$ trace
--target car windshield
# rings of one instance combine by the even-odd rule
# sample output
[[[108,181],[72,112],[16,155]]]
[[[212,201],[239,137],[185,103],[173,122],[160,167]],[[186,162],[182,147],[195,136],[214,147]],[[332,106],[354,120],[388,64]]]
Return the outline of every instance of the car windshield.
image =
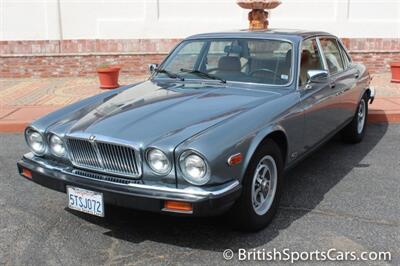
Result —
[[[182,42],[172,53],[159,68],[156,75],[157,77],[174,78],[170,74],[177,76],[182,79],[208,79],[223,82],[227,81],[253,83],[273,85],[286,85],[290,83],[292,75],[292,44],[288,41],[268,39],[203,39],[199,40],[190,40]]]

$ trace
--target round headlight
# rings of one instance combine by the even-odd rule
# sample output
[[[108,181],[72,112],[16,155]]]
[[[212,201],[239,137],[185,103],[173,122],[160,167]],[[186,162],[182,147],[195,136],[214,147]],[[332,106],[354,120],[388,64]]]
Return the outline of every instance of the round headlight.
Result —
[[[165,154],[165,153],[158,149],[152,149],[147,152],[147,161],[151,169],[158,174],[164,174],[164,175],[170,172],[171,168],[171,166],[170,162]]]
[[[62,139],[56,135],[52,135],[50,138],[50,140],[49,144],[51,152],[55,155],[59,157],[61,157],[65,156],[66,151],[64,143]]]
[[[37,132],[37,131],[30,128],[25,131],[25,137],[28,145],[32,151],[34,153],[38,155],[43,155],[46,151],[46,144],[44,138],[41,133]]]
[[[208,166],[206,162],[202,157],[195,153],[191,152],[184,152],[180,158],[180,167],[185,179],[190,183],[197,185],[202,185],[208,182],[210,178],[208,170]]]

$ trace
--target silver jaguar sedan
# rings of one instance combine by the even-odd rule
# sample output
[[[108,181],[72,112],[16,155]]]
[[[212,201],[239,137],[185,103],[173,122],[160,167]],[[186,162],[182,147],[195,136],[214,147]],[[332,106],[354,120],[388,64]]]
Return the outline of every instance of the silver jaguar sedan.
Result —
[[[374,100],[375,92],[370,86],[370,76],[365,66],[354,62],[339,39],[329,33],[293,30],[243,31],[202,34],[188,37],[176,46],[160,65],[150,65],[151,77],[143,82],[126,86],[91,97],[49,114],[33,122],[25,131],[26,142],[31,150],[18,163],[19,174],[40,185],[68,194],[65,201],[69,208],[99,216],[106,216],[109,205],[117,205],[142,210],[191,216],[206,216],[227,213],[233,216],[232,222],[241,229],[252,231],[264,228],[272,219],[277,210],[284,183],[284,173],[337,133],[341,134],[345,142],[358,143],[363,139],[367,126],[368,104]]]

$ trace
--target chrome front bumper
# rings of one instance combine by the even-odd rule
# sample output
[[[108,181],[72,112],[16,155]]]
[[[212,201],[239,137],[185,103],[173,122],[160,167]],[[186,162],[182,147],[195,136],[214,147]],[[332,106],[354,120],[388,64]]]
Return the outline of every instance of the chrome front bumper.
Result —
[[[152,211],[163,211],[164,200],[173,200],[193,203],[193,211],[192,215],[203,216],[218,214],[229,208],[233,204],[240,194],[241,188],[241,184],[236,180],[221,185],[210,187],[197,187],[177,188],[174,184],[166,185],[162,185],[142,180],[132,180],[128,183],[121,183],[119,178],[110,177],[103,174],[85,175],[78,171],[72,167],[38,157],[28,152],[18,163],[18,167],[20,174],[24,168],[32,172],[32,181],[40,184],[46,187],[66,193],[66,185],[79,187],[103,193],[104,197],[106,203],[137,209]]]

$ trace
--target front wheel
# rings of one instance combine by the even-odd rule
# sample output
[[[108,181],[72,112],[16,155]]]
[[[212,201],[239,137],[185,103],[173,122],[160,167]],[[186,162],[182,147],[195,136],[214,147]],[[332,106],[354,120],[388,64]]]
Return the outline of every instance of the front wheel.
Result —
[[[361,142],[365,134],[367,121],[368,111],[368,98],[366,94],[361,99],[358,105],[357,111],[350,124],[346,126],[343,130],[342,135],[344,141],[351,143],[357,143]]]
[[[231,211],[234,217],[233,221],[239,229],[246,231],[256,231],[265,227],[273,218],[277,210],[282,189],[283,183],[283,159],[281,151],[278,145],[272,140],[267,140],[257,150],[253,156],[243,180],[243,191],[241,196],[233,207]]]

